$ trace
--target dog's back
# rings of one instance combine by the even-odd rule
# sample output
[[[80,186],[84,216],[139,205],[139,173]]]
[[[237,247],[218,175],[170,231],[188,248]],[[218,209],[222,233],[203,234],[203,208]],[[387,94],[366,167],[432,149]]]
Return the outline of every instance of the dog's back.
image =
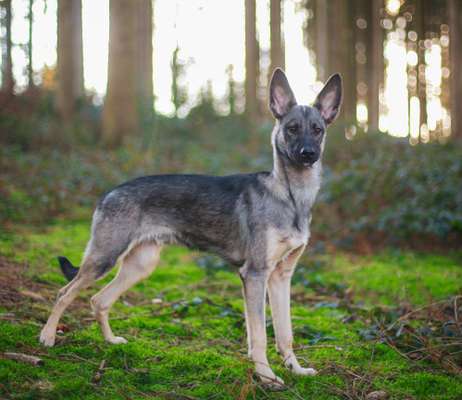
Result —
[[[263,191],[264,187],[261,181],[269,173],[256,173],[254,174],[240,174],[220,177],[203,175],[160,175],[141,177],[120,185],[101,198],[94,215],[93,234],[102,238],[109,236],[114,237],[110,232],[115,226],[124,232],[124,237],[119,240],[119,251],[125,251],[128,246],[144,241],[151,241],[160,245],[177,243],[201,250],[213,251],[236,265],[242,264],[243,254],[240,221],[245,210],[238,206],[248,201],[249,191]]]

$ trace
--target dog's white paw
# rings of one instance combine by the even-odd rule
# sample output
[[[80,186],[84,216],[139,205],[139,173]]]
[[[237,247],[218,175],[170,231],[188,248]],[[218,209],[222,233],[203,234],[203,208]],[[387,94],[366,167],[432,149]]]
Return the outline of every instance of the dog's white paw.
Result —
[[[256,365],[256,374],[259,378],[265,387],[271,390],[283,390],[285,387],[284,382],[280,377],[276,376],[269,366],[263,365]]]
[[[308,376],[313,376],[317,374],[316,370],[312,368],[304,368],[300,366],[294,353],[292,352],[289,356],[285,358],[284,363],[287,368],[293,373],[297,375]]]
[[[129,342],[125,339],[126,338],[115,336],[113,337],[105,339],[110,343],[113,344],[125,344]]]
[[[279,377],[275,375],[272,377],[263,377],[259,376],[263,384],[267,389],[275,391],[285,390],[285,385],[283,380]]]
[[[309,376],[313,376],[317,375],[318,372],[315,369],[311,368],[305,368],[300,367],[292,369],[292,372],[297,375]]]
[[[45,327],[45,328],[42,329],[39,340],[41,344],[47,347],[51,347],[54,346],[55,342],[55,338],[56,336],[55,332],[50,330]]]

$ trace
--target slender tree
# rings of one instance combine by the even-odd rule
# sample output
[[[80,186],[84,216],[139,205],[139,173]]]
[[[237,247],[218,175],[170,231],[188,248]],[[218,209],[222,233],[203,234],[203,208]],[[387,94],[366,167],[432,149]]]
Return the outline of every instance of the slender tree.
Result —
[[[306,23],[306,36],[315,54],[318,79],[324,82],[332,74],[338,72],[344,77],[343,84],[344,99],[343,104],[343,111],[340,117],[344,122],[355,123],[357,96],[356,90],[357,84],[357,71],[355,57],[356,34],[355,30],[356,16],[356,0],[352,2],[341,0],[313,0],[305,4],[306,8],[315,15]],[[314,27],[309,25],[311,20]]]
[[[29,0],[28,5],[28,40],[27,51],[28,63],[27,67],[28,85],[29,90],[33,89],[34,85],[33,78],[33,0]]]
[[[371,73],[369,65],[370,60],[368,52],[369,48],[369,30],[371,25],[369,18],[371,3],[369,0],[353,0],[351,6],[354,7],[354,26],[355,58],[357,82],[357,92],[358,102],[366,103],[369,107],[368,101],[369,83],[369,74]]]
[[[137,67],[136,58],[137,54],[136,21],[137,10],[131,3],[124,0],[110,0],[110,20],[107,92],[103,112],[103,141],[110,146],[116,146],[122,144],[125,138],[137,132],[139,128],[139,122],[137,106]]]
[[[259,112],[258,85],[260,69],[259,68],[259,44],[257,39],[256,20],[256,4],[255,0],[245,0],[245,66],[246,70],[245,81],[245,110],[249,119],[253,121],[259,117]]]
[[[343,121],[349,123],[354,123],[356,116],[356,105],[357,101],[356,88],[355,40],[354,31],[355,18],[354,17],[354,7],[351,7],[350,3],[343,0],[331,0],[327,2],[328,19],[329,23],[325,27],[327,35],[327,43],[329,47],[328,64],[325,69],[327,77],[338,71],[344,78],[343,83]]]
[[[384,80],[384,60],[383,49],[384,35],[381,23],[381,13],[384,6],[383,0],[366,0],[369,2],[368,11],[369,13],[367,23],[367,36],[369,40],[367,42],[367,95],[368,120],[369,128],[373,130],[378,130],[379,126],[379,96],[380,88],[383,84]]]
[[[188,98],[187,93],[187,89],[181,82],[184,77],[186,70],[186,65],[179,57],[179,49],[178,44],[173,53],[171,63],[172,78],[171,93],[171,97],[174,108],[175,117],[178,117],[178,113],[181,107],[187,102]]]
[[[282,0],[270,0],[270,56],[271,60],[270,75],[276,67],[285,68],[285,64],[284,43],[281,30],[282,22],[282,14],[281,10]]]
[[[133,4],[136,9],[136,26],[137,54],[136,58],[137,66],[137,71],[136,75],[137,81],[137,91],[140,110],[144,116],[149,116],[153,110],[153,5],[152,0],[138,0]]]
[[[321,81],[325,81],[328,77],[330,69],[329,64],[329,45],[328,36],[329,32],[328,28],[329,24],[328,9],[328,2],[324,0],[315,0],[313,10],[315,15],[313,19],[314,21],[314,48],[318,77]]]
[[[4,43],[5,48],[3,53],[4,55],[2,65],[2,91],[9,96],[13,96],[14,82],[12,66],[12,42],[11,27],[12,21],[11,0],[3,0],[2,4],[4,9],[5,40]]]
[[[449,5],[448,9],[449,13],[450,51],[450,69],[451,91],[451,131],[452,137],[462,140],[462,113],[458,108],[462,98],[462,70],[461,66],[462,60],[462,51],[460,42],[460,38],[462,34],[462,4],[460,0],[449,0]]]
[[[227,66],[226,72],[228,76],[228,96],[229,114],[233,116],[236,112],[236,82],[235,82],[233,73],[234,69],[232,64],[231,64]]]
[[[84,93],[83,66],[82,25],[82,7],[81,0],[58,0],[58,34],[57,79],[57,108],[63,120],[69,122],[73,117],[76,110],[77,103]]]
[[[415,8],[411,28],[414,29],[417,34],[418,45],[417,46],[418,59],[417,74],[417,91],[420,107],[419,116],[420,114],[419,129],[421,129],[423,125],[427,125],[427,104],[425,68],[426,64],[425,59],[426,20],[426,9],[427,5],[425,0],[414,0]]]

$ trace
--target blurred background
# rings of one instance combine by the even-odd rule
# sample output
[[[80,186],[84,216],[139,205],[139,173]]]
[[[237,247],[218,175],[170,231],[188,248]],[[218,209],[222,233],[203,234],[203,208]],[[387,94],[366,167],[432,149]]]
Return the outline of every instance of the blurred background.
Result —
[[[273,122],[267,108],[267,85],[274,67],[285,68],[299,103],[310,104],[330,74],[340,72],[344,78],[344,104],[341,116],[329,133],[325,160],[324,183],[314,215],[315,246],[321,251],[339,248],[368,252],[383,246],[410,247],[425,250],[459,247],[462,242],[462,114],[457,106],[462,100],[462,1],[458,0],[77,0],[0,0],[1,48],[0,135],[0,219],[6,230],[19,222],[42,224],[58,216],[89,216],[96,199],[108,188],[134,176],[170,172],[191,172],[221,174],[271,169],[270,134]]]

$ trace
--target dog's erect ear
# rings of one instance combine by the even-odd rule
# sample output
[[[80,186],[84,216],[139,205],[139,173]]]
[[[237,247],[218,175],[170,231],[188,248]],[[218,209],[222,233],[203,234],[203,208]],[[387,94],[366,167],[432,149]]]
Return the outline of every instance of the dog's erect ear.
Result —
[[[342,100],[342,78],[338,73],[331,76],[315,100],[314,107],[318,109],[326,124],[327,125],[331,124],[336,118],[338,116]]]
[[[280,68],[276,68],[272,76],[270,86],[270,101],[269,103],[270,109],[273,114],[275,118],[279,119],[288,113],[291,108],[297,104],[295,97],[290,87],[289,83],[285,74]]]

